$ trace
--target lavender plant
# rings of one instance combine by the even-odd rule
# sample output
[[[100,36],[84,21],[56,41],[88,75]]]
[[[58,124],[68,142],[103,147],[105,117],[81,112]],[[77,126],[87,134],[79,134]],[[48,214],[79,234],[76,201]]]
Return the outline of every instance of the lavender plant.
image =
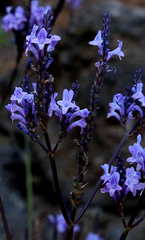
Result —
[[[145,101],[145,97],[143,93],[142,73],[139,69],[134,75],[132,86],[127,88],[124,93],[119,93],[114,96],[112,101],[109,105],[109,111],[106,118],[114,118],[120,123],[124,130],[125,134],[116,148],[110,160],[101,166],[104,172],[97,182],[94,190],[85,204],[83,198],[88,183],[86,179],[88,168],[90,146],[93,140],[99,107],[100,95],[103,88],[105,74],[110,74],[113,70],[111,63],[112,57],[118,57],[120,61],[125,55],[122,49],[123,45],[122,41],[118,39],[118,46],[114,49],[110,51],[110,16],[108,13],[103,16],[103,29],[98,31],[94,39],[88,44],[98,48],[98,58],[95,64],[96,70],[96,78],[92,81],[90,91],[86,93],[88,98],[88,105],[84,109],[80,108],[77,98],[79,87],[79,83],[74,81],[69,90],[65,88],[61,94],[57,92],[54,78],[50,71],[50,67],[54,60],[53,54],[62,38],[52,33],[52,28],[63,6],[65,1],[60,0],[55,10],[49,6],[43,7],[39,5],[38,1],[30,1],[28,16],[22,7],[18,7],[15,9],[7,8],[7,14],[3,19],[3,27],[6,31],[13,30],[16,35],[18,33],[22,34],[25,40],[23,44],[28,61],[25,71],[25,75],[23,80],[21,86],[15,87],[14,91],[10,98],[10,103],[6,105],[6,109],[10,112],[10,118],[23,133],[30,137],[33,142],[39,144],[49,158],[53,180],[59,204],[61,214],[48,216],[48,221],[54,226],[57,233],[64,234],[64,239],[79,239],[79,234],[81,227],[79,225],[80,221],[90,206],[98,191],[102,193],[108,193],[110,197],[115,203],[121,218],[124,228],[122,234],[118,239],[123,240],[127,238],[129,232],[145,219],[145,213],[141,217],[136,211],[128,218],[125,213],[125,204],[128,197],[136,198],[140,203],[145,187],[144,177],[145,167],[145,148],[141,145],[142,137],[142,131],[144,127]],[[71,132],[75,128],[79,128],[79,134],[75,136],[76,152],[76,173],[73,180],[73,184],[69,194],[64,198],[58,174],[56,158],[57,152],[61,143]],[[51,119],[56,119],[60,130],[58,134],[56,143],[53,145],[49,135],[49,123]],[[129,146],[129,152],[131,156],[125,160],[122,151],[124,145],[128,139],[133,136],[137,137],[137,142]],[[103,238],[99,234],[91,232],[86,236],[86,240],[100,240]],[[7,239],[12,239],[9,233],[9,229],[5,228],[7,235]],[[75,7],[81,2],[66,1],[73,3]],[[69,207],[64,203],[68,202]]]

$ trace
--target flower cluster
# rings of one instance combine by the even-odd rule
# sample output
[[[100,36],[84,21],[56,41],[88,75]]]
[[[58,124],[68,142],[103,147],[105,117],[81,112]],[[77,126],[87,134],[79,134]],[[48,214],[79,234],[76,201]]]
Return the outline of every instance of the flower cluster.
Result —
[[[25,14],[24,10],[21,6],[17,6],[19,7],[16,7],[16,9],[13,9],[13,7],[8,7],[6,8],[6,12],[7,14],[3,17],[2,22],[2,26],[5,31],[18,30],[16,31],[21,30],[24,28],[24,27],[27,20]]]
[[[97,46],[98,48],[98,54],[103,57],[104,53],[104,41],[105,39],[103,31],[99,30],[97,34],[94,39],[95,40],[90,41],[89,43],[90,45]],[[117,48],[113,49],[115,50],[110,50],[109,48],[105,49],[105,56],[106,54],[105,59],[107,63],[113,56],[118,56],[121,61],[122,57],[124,57],[124,51],[123,53],[122,48],[123,44],[122,41],[118,40],[118,44]],[[107,43],[106,45],[108,45],[108,39],[107,41],[106,39]],[[98,66],[98,62],[97,61],[96,66]]]
[[[145,97],[142,91],[143,89],[143,84],[142,82],[138,82],[129,90],[127,95],[124,95],[120,93],[116,94],[113,98],[113,102],[110,103],[109,106],[110,107],[109,112],[107,116],[108,118],[113,117],[120,121],[123,124],[127,122],[129,120],[137,118],[141,118],[144,116],[145,98]]]
[[[52,13],[52,7],[49,5],[44,6],[40,6],[39,1],[37,0],[33,0],[31,4],[31,10],[30,23],[32,27],[35,23],[36,24],[41,26],[42,25],[44,20],[44,17],[47,13],[47,15],[51,15]]]
[[[141,135],[138,135],[137,140],[137,144],[136,142],[133,146],[129,146],[129,150],[132,155],[132,157],[127,158],[127,162],[131,163],[136,163],[136,167],[132,166],[128,168],[124,171],[124,176],[121,175],[118,169],[118,167],[112,166],[109,170],[109,165],[107,164],[102,165],[102,167],[104,171],[104,175],[101,176],[101,180],[103,181],[104,186],[101,190],[102,193],[109,193],[110,196],[115,198],[117,195],[118,197],[121,192],[124,196],[125,195],[129,192],[131,192],[135,197],[138,191],[142,192],[145,188],[145,183],[141,181],[143,181],[142,176],[144,175],[145,167],[145,148],[142,147],[140,143],[141,143]],[[122,180],[123,177],[123,182]]]
[[[75,127],[79,127],[81,128],[81,132],[82,134],[83,130],[87,125],[86,119],[88,118],[89,114],[89,112],[87,108],[83,109],[80,110],[80,109],[73,100],[74,94],[73,90],[70,90],[64,89],[63,93],[63,97],[62,100],[56,101],[57,93],[54,93],[54,94],[51,98],[50,106],[48,112],[49,116],[52,116],[53,114],[59,118],[59,119],[67,129],[69,131],[70,131]]]
[[[31,133],[30,132],[30,128],[29,130],[30,124],[32,125],[32,122],[35,126],[35,107],[34,100],[34,96],[31,92],[30,94],[24,91],[23,90],[21,87],[16,87],[12,96],[11,97],[11,103],[7,105],[6,104],[6,108],[11,114],[11,120],[14,121],[14,120],[18,121],[18,128],[19,128],[24,132],[27,134]],[[31,114],[31,119],[29,119],[29,117]],[[32,129],[32,127],[31,126],[31,131]]]
[[[50,223],[54,224],[56,228],[58,233],[65,233],[67,230],[67,225],[64,218],[62,214],[53,215],[51,214],[48,216],[48,221],[49,219]],[[74,232],[79,232],[80,230],[80,229],[79,225],[75,225],[74,228]]]
[[[33,25],[36,24],[40,26],[43,24],[44,18],[46,15],[47,13],[47,16],[51,16],[52,14],[52,10],[51,6],[47,5],[48,6],[40,6],[38,0],[33,0],[31,3],[30,12],[30,16],[29,18],[25,17],[28,15],[26,11],[23,7],[19,6],[14,9],[14,8],[10,6],[6,8],[6,14],[3,18],[2,21],[2,26],[5,31],[9,31],[14,30],[18,31],[23,30],[27,21],[29,20],[29,21],[28,25],[32,28]]]
[[[48,34],[48,33],[44,27],[39,28],[38,25],[34,25],[32,30],[30,34],[31,35],[26,36],[26,50],[25,52],[27,57],[28,53],[34,54],[32,55],[37,59],[35,60],[39,60],[39,58],[44,56],[44,53],[50,53],[53,51],[54,51],[56,44],[62,39],[57,35]],[[49,58],[48,59],[49,61]]]
[[[74,93],[73,90],[69,90],[65,89],[63,92],[63,99],[61,100],[56,101],[57,93],[52,94],[49,108],[48,107],[47,117],[49,118],[53,116],[53,115],[57,116],[65,128],[69,131],[76,127],[80,127],[81,129],[81,133],[82,133],[87,124],[86,120],[89,114],[89,112],[87,108],[80,110],[80,109],[73,100]],[[37,103],[35,100],[37,97],[37,93],[35,88],[35,96],[34,94],[34,90],[32,93],[28,93],[21,88],[20,87],[16,87],[12,96],[11,97],[11,103],[7,105],[6,104],[6,108],[11,114],[11,118],[13,121],[16,120],[18,121],[18,127],[26,133],[30,135],[30,131],[34,131],[34,124],[36,128],[36,123],[38,124],[38,120],[36,121],[36,118],[40,116],[36,117],[37,111]],[[30,112],[31,110],[31,116],[30,114],[29,110]]]

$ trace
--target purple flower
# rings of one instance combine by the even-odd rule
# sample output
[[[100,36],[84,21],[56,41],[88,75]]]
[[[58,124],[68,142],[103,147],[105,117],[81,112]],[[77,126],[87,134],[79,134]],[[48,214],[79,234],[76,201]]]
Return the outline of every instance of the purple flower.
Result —
[[[34,25],[32,30],[30,34],[31,35],[26,36],[26,48],[25,53],[27,57],[28,53],[29,52],[30,52],[34,55],[37,60],[39,59],[39,53],[40,51],[42,56],[42,52],[44,56],[45,45],[47,48],[45,53],[54,51],[55,47],[57,44],[61,39],[59,36],[55,35],[49,35],[45,28],[40,28],[36,25]],[[50,62],[50,59],[49,60]]]
[[[103,240],[99,235],[91,232],[91,233],[88,234],[86,238],[86,240]]]
[[[115,170],[118,169],[114,166],[111,166],[110,171],[109,173],[109,164],[103,164],[102,166],[101,164],[101,168],[104,170],[104,174],[101,176],[101,180],[104,180],[102,181],[107,182],[110,178],[113,173],[117,171]]]
[[[56,98],[58,94],[56,93],[54,93],[51,97],[50,105],[48,111],[48,116],[51,117],[52,117],[53,113],[61,119],[62,115],[61,117],[61,109],[60,111],[59,107],[56,102]]]
[[[123,42],[119,40],[118,41],[118,47],[117,48],[113,50],[108,52],[107,59],[108,62],[112,57],[116,55],[117,56],[118,56],[121,61],[121,58],[125,56],[123,51],[122,50]]]
[[[25,23],[27,20],[25,16],[25,14],[24,10],[21,6],[17,6],[13,14],[12,11],[13,8],[11,7],[7,7],[6,10],[7,14],[3,17],[2,22],[2,26],[5,31],[15,30],[19,31],[17,30],[22,30],[24,28],[25,24]]]
[[[70,110],[79,110],[79,108],[75,103],[73,100],[74,93],[73,90],[69,90],[65,89],[63,92],[63,99],[59,101],[57,101],[58,106],[59,105],[63,115],[65,115],[68,111],[68,110],[72,109]]]
[[[18,87],[16,87],[12,96],[11,97],[11,103],[6,105],[6,109],[11,113],[11,120],[14,121],[14,120],[18,122],[18,127],[22,130],[27,134],[29,133],[29,131],[27,125],[28,124],[27,119],[27,115],[29,110],[29,106],[30,108],[31,106],[32,114],[34,114],[34,98],[33,94],[30,94],[24,91],[23,90],[22,88]]]
[[[137,84],[131,89],[132,93],[128,95],[124,95],[120,93],[116,94],[113,98],[113,102],[109,103],[109,112],[107,116],[109,119],[109,117],[113,117],[120,121],[123,124],[127,122],[125,121],[131,120],[137,118],[142,118],[144,115],[144,108],[143,110],[144,102],[144,98],[145,98],[141,91],[142,91],[142,84],[140,83],[141,84]],[[138,102],[136,101],[137,99],[138,101]]]
[[[19,104],[22,103],[22,102],[24,98],[27,94],[27,92],[23,91],[24,90],[20,87],[16,87],[13,94],[10,99],[12,100],[10,101],[15,101],[19,103]]]
[[[42,50],[43,50],[46,44],[47,46],[49,43],[49,38],[47,36],[48,34],[46,30],[44,29],[46,28],[41,28],[38,32],[34,38],[32,38],[31,43],[36,44],[37,44],[37,45],[41,51]]]
[[[38,51],[37,50],[33,44],[33,40],[36,39],[36,35],[38,28],[38,26],[36,25],[34,25],[30,34],[31,35],[26,36],[26,47],[25,52],[26,56],[28,56],[28,52],[32,52],[36,58],[37,59],[39,59]]]
[[[82,119],[75,121],[69,125],[68,130],[69,131],[70,131],[75,127],[80,127],[81,131],[81,135],[83,133],[83,129],[86,128],[87,124],[85,120],[86,119]]]
[[[106,169],[106,165],[104,168],[106,172],[107,169],[107,175],[106,173],[103,178],[103,176],[100,178],[106,181],[104,181],[105,185],[102,189],[101,187],[101,191],[102,193],[106,193],[108,192],[111,197],[115,197],[116,192],[120,192],[122,189],[122,188],[119,184],[120,178],[120,174],[112,168],[112,173],[110,173],[110,177],[108,171],[108,166]]]
[[[35,0],[33,0],[31,4],[31,17],[30,21],[32,26],[35,24],[39,25],[39,26],[43,24],[44,17],[47,13],[48,16],[50,14],[51,16],[52,10],[51,6],[47,5],[48,6],[39,6],[39,1]]]
[[[63,233],[66,232],[67,228],[67,225],[64,218],[62,214],[59,214],[55,215],[50,215],[49,214],[48,219],[51,223],[55,224],[56,228],[59,233]],[[75,225],[74,228],[74,232],[78,232],[80,230],[79,225]]]
[[[50,35],[48,48],[47,49],[48,52],[50,52],[54,51],[56,46],[61,39],[61,37],[57,35]]]
[[[99,54],[102,55],[103,48],[102,50],[103,46],[102,48],[103,41],[102,36],[102,32],[100,29],[94,39],[95,40],[90,41],[89,44],[95,46],[97,46],[99,49]]]
[[[143,93],[142,94],[143,88],[143,83],[142,82],[138,82],[137,84],[133,86],[132,90],[134,93],[132,96],[132,97],[134,100],[138,100],[141,104],[141,106],[145,107],[145,97]]]
[[[141,145],[141,135],[138,135],[137,138],[137,143],[135,143],[131,146],[129,146],[129,152],[130,152],[132,156],[127,159],[128,162],[132,163],[136,163],[137,165],[137,170],[141,170],[145,171],[145,147],[144,149]]]
[[[114,117],[120,121],[121,121],[121,118],[123,118],[125,114],[125,109],[124,104],[125,98],[121,93],[117,93],[119,94],[114,95],[113,100],[113,102],[109,103],[109,108],[110,106],[109,112],[107,116],[108,118],[110,117]]]
[[[137,190],[144,190],[145,188],[145,183],[140,183],[139,181],[141,178],[141,173],[136,171],[135,171],[133,167],[129,168],[127,168],[126,171],[126,178],[125,185],[127,186],[126,190],[127,194],[129,191],[132,192],[133,196],[136,196],[137,192]]]
[[[111,51],[108,48],[107,52],[106,61],[108,62],[113,56],[117,55],[121,61],[121,58],[125,56],[123,51],[122,50],[122,45],[123,45],[122,41],[118,40],[118,47],[115,49]],[[104,40],[103,39],[102,32],[103,31],[99,30],[94,40],[90,41],[89,44],[95,46],[97,46],[99,50],[98,51],[99,55],[103,56],[103,44]]]
[[[78,107],[73,99],[74,95],[74,91],[72,90],[65,89],[63,92],[63,99],[61,100],[56,101],[57,93],[54,93],[51,97],[50,105],[48,111],[48,116],[51,117],[52,117],[53,114],[58,117],[61,122],[63,122],[63,124],[66,127],[67,131],[71,131],[72,129],[76,127],[80,127],[81,131],[81,135],[85,127],[87,126],[86,118],[87,119],[90,113],[87,108],[79,110],[81,109]]]

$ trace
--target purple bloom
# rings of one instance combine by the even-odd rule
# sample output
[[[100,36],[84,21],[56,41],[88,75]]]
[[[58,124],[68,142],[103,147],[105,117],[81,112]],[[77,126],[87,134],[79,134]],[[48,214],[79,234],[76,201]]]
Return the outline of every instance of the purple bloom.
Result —
[[[140,106],[140,103],[143,103],[144,100],[142,95],[140,91],[141,91],[137,83],[137,86],[132,88],[132,94],[128,96],[127,94],[126,96],[120,93],[116,94],[113,98],[113,102],[109,103],[109,112],[107,116],[109,119],[109,117],[113,117],[120,121],[120,122],[124,124],[126,121],[131,120],[137,118],[142,118],[144,115],[142,106]],[[135,101],[138,100],[138,102]]]
[[[89,233],[86,238],[86,240],[104,240],[97,234],[93,233]]]
[[[36,25],[34,25],[30,34],[31,35],[26,36],[26,48],[25,52],[26,56],[28,56],[28,52],[32,52],[36,58],[37,59],[39,59],[38,51],[37,50],[33,44],[33,40],[36,39],[36,35],[38,28],[38,26]]]
[[[110,178],[113,173],[117,171],[115,170],[118,169],[114,166],[111,166],[110,171],[109,173],[109,164],[104,164],[102,165],[101,166],[101,167],[104,171],[104,173],[101,177],[101,179],[105,182],[107,182]]]
[[[140,183],[139,181],[141,178],[141,173],[136,171],[135,171],[133,167],[129,168],[127,168],[126,171],[126,179],[125,184],[127,187],[126,192],[128,193],[129,191],[132,192],[133,196],[136,196],[137,192],[137,190],[144,190],[145,188],[145,183]]]
[[[62,214],[59,214],[55,215],[50,215],[49,214],[48,219],[51,223],[55,224],[56,228],[59,233],[63,233],[66,232],[67,228],[67,225],[64,218]],[[78,232],[80,230],[79,225],[75,225],[74,228],[74,232]]]
[[[134,93],[132,96],[132,97],[134,100],[138,100],[141,104],[141,106],[145,107],[145,97],[143,93],[142,94],[143,87],[143,83],[142,82],[138,82],[135,86],[133,86],[132,90]]]
[[[22,88],[18,87],[16,87],[12,96],[11,97],[11,103],[6,105],[6,109],[11,113],[11,118],[13,122],[14,120],[18,122],[18,127],[26,133],[28,134],[29,132],[27,125],[27,117],[28,107],[31,106],[32,112],[33,115],[34,111],[34,98],[33,94],[30,94],[24,91],[23,90]]]
[[[106,169],[106,165],[104,168],[106,172],[106,170],[107,170],[107,175],[106,173],[103,178],[102,176],[101,178],[106,181],[104,181],[105,185],[102,189],[101,187],[101,191],[102,193],[106,193],[108,192],[111,197],[115,197],[116,192],[118,192],[122,190],[122,188],[119,184],[120,179],[120,175],[117,171],[113,171],[116,170],[112,168],[112,173],[110,173],[110,177],[108,171],[109,170]]]
[[[61,39],[61,37],[57,35],[50,35],[48,48],[47,49],[48,52],[50,52],[54,51],[57,44]]]
[[[73,99],[74,95],[74,91],[72,90],[65,89],[63,92],[63,99],[61,100],[56,101],[57,93],[54,93],[51,97],[50,105],[48,111],[48,115],[50,118],[53,114],[57,116],[61,122],[65,125],[68,131],[70,131],[74,128],[76,127],[80,127],[81,131],[81,134],[83,131],[85,127],[86,129],[87,124],[86,120],[88,117],[90,113],[87,108],[79,110],[81,109],[78,107]]]
[[[54,93],[51,97],[50,105],[48,111],[48,116],[51,117],[52,117],[53,113],[57,116],[59,116],[60,119],[61,117],[61,109],[60,111],[59,107],[56,102],[56,98],[58,94],[56,93]]]
[[[70,110],[79,110],[79,108],[75,103],[73,100],[74,93],[73,90],[69,90],[65,89],[63,92],[63,99],[59,101],[57,101],[58,106],[59,105],[63,115],[65,115],[68,111],[68,110],[72,109]]]
[[[22,102],[24,98],[27,94],[27,92],[23,91],[24,90],[20,87],[16,87],[13,94],[10,99],[12,100],[10,101],[15,101],[19,103],[19,104],[22,103]]]
[[[121,58],[125,56],[123,51],[122,50],[122,45],[123,45],[122,41],[118,40],[118,47],[115,49],[111,51],[108,48],[106,59],[107,63],[113,56],[117,55],[121,61]],[[97,46],[99,50],[98,51],[99,55],[103,56],[103,39],[102,32],[103,31],[99,30],[94,40],[90,41],[89,44],[95,46]]]
[[[39,52],[43,53],[46,45],[47,49],[47,52],[51,52],[54,51],[55,47],[57,44],[61,39],[59,36],[55,35],[49,35],[46,30],[45,28],[40,28],[36,25],[34,25],[32,30],[30,34],[31,35],[26,36],[26,48],[25,53],[27,57],[28,53],[29,52],[30,52],[34,55],[37,60],[39,59]],[[50,62],[50,59],[49,60]]]
[[[42,50],[43,50],[45,46],[45,45],[49,44],[49,38],[47,36],[48,34],[46,30],[44,29],[46,28],[41,28],[38,32],[34,38],[32,38],[31,43],[36,44],[37,44],[37,45],[41,51]]]
[[[102,46],[103,42],[102,36],[102,32],[100,29],[94,39],[95,40],[90,41],[89,44],[95,46],[97,46],[99,49],[99,54],[102,55],[102,49],[103,51],[102,47],[103,48]]]
[[[81,129],[81,135],[83,133],[83,129],[86,128],[87,124],[85,120],[86,119],[82,119],[75,121],[69,125],[68,130],[69,131],[70,131],[75,127],[80,127]]]
[[[145,147],[144,149],[141,145],[141,135],[138,135],[137,138],[137,143],[136,143],[131,146],[129,146],[129,152],[130,152],[132,156],[127,159],[128,162],[132,163],[136,163],[137,165],[137,170],[141,170],[145,171]]]
[[[30,21],[32,26],[35,24],[39,25],[39,26],[43,24],[44,16],[47,14],[48,15],[52,13],[52,9],[51,6],[47,5],[48,6],[39,6],[39,1],[35,0],[33,0],[31,4],[31,17]]]
[[[108,115],[107,114],[108,119],[110,117],[114,117],[120,121],[121,121],[121,118],[123,118],[125,114],[125,109],[124,104],[125,98],[121,93],[117,93],[119,94],[114,95],[113,100],[113,102],[109,103],[109,105],[110,109]]]
[[[122,52],[122,48],[123,42],[119,40],[118,41],[118,47],[117,48],[113,50],[108,52],[107,59],[108,62],[112,57],[116,55],[117,56],[118,56],[121,61],[121,58],[125,56],[123,50]]]
[[[16,30],[22,30],[24,27],[25,23],[27,20],[25,16],[25,14],[24,10],[21,6],[17,6],[13,14],[12,11],[13,8],[11,7],[7,7],[6,10],[7,14],[3,17],[2,22],[2,26],[5,31]]]

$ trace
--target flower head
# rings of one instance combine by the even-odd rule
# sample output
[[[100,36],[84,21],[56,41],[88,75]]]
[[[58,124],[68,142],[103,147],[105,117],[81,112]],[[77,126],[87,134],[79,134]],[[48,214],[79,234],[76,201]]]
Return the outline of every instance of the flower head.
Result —
[[[130,146],[129,147],[129,152],[130,152],[132,156],[127,159],[128,162],[132,163],[136,163],[137,165],[137,170],[140,170],[145,171],[145,147],[144,149],[141,145],[141,135],[138,135],[137,138],[137,142]]]
[[[103,168],[105,173],[104,174],[101,178],[105,184],[105,185],[102,189],[101,187],[101,191],[102,193],[106,193],[108,192],[111,197],[115,197],[116,193],[121,191],[122,189],[122,188],[119,184],[120,179],[120,175],[117,171],[115,167],[112,166],[111,169],[110,173],[109,170],[109,165],[107,164],[105,164],[101,167]]]
[[[59,119],[67,129],[69,131],[71,131],[73,128],[78,127],[81,129],[81,134],[83,131],[85,127],[86,129],[87,124],[86,120],[88,117],[90,113],[87,108],[79,110],[81,109],[78,107],[73,99],[74,95],[74,91],[72,90],[65,89],[63,92],[63,96],[62,100],[60,100],[56,101],[57,93],[54,94],[51,98],[50,106],[48,110],[48,115],[50,116],[54,115],[53,114],[59,118]]]
[[[133,167],[129,168],[127,168],[126,171],[126,179],[125,184],[127,188],[126,190],[127,194],[129,191],[132,192],[133,196],[136,196],[137,192],[137,190],[144,190],[145,188],[145,183],[142,183],[140,182],[141,176],[140,172],[135,171]]]
[[[21,6],[17,6],[13,14],[13,11],[12,13],[13,8],[12,7],[8,7],[6,8],[6,12],[7,14],[3,17],[2,22],[2,26],[5,31],[9,31],[14,30],[18,31],[23,29],[25,25],[25,23],[27,20],[25,16],[25,14],[24,10]]]

